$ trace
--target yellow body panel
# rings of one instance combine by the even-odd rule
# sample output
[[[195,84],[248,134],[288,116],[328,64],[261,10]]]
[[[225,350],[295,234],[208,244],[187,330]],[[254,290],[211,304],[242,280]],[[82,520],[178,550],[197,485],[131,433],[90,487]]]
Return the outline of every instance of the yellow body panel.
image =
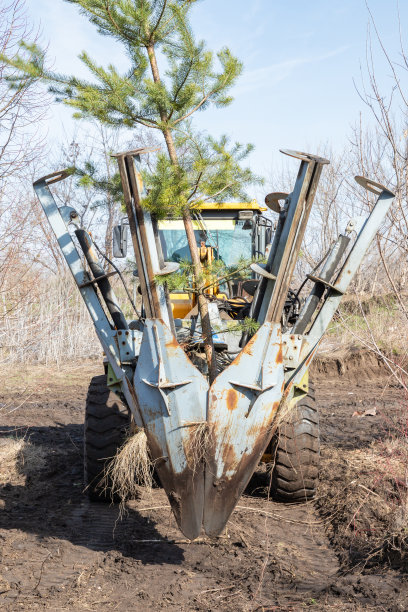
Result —
[[[236,221],[232,219],[205,219],[205,225],[206,229],[211,230],[234,230]],[[158,230],[184,230],[184,223],[182,219],[163,219],[158,221]],[[194,229],[198,230],[202,229],[202,224],[200,221],[193,219],[192,222]]]
[[[170,293],[170,297],[171,305],[173,316],[175,318],[183,319],[191,310],[195,304],[195,299],[190,294],[186,293],[175,293]]]
[[[196,207],[198,209],[202,211],[215,210],[250,210],[265,211],[269,208],[260,205],[255,199],[250,202],[229,202],[217,203],[213,202],[207,203],[203,203]]]
[[[170,292],[170,299],[173,316],[176,319],[183,319],[192,309],[196,304],[195,295],[181,292]],[[220,300],[224,300],[228,298],[225,293],[217,293],[216,298]]]

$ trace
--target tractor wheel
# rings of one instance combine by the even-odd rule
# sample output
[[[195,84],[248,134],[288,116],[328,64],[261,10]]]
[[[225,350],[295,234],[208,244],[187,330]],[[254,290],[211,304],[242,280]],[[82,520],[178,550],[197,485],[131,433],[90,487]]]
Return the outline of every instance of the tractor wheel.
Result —
[[[286,502],[298,503],[313,499],[315,495],[318,481],[320,452],[320,442],[319,415],[315,400],[314,386],[309,384],[309,394],[297,402],[287,420],[282,423],[275,433],[272,442],[272,448],[274,460],[271,482],[271,495],[274,500]]]
[[[106,468],[110,460],[124,441],[127,429],[130,424],[131,419],[129,410],[107,386],[107,375],[94,376],[89,386],[87,397],[84,430],[84,475],[86,491],[92,501],[101,501],[112,502],[112,497],[108,482],[101,483]]]

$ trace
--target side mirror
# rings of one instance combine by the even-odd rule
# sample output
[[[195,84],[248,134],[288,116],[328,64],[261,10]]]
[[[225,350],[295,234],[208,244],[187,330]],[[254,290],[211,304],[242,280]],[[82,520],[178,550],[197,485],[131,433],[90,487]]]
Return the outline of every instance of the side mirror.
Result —
[[[125,258],[127,254],[128,228],[128,225],[121,224],[113,227],[113,256],[116,258]]]

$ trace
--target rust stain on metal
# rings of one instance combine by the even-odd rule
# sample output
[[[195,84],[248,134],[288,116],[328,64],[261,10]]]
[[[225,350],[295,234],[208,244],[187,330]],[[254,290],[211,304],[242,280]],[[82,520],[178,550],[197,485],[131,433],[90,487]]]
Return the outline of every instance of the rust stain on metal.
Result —
[[[147,440],[151,458],[154,463],[161,483],[166,492],[174,515],[180,530],[190,539],[196,538],[199,534],[201,529],[203,505],[203,495],[204,479],[203,462],[199,465],[195,465],[193,469],[187,465],[181,472],[176,473],[169,457],[164,457],[162,448],[153,432],[146,429]]]
[[[223,460],[225,466],[228,466],[228,469],[232,469],[233,467],[239,463],[236,453],[232,444],[225,444],[223,448],[222,456]]]
[[[244,348],[242,352],[243,355],[244,353],[248,355],[253,356],[253,350],[252,352],[253,342],[249,342]]]
[[[262,435],[263,431],[267,429],[267,427],[263,424],[255,423],[247,430],[247,434],[248,438],[255,438],[255,439],[259,437],[259,435]]]
[[[214,391],[210,390],[210,394],[209,401],[210,405],[216,402],[217,400],[217,395]]]
[[[254,356],[253,355],[253,346],[254,342],[253,338],[252,338],[235,359],[233,363],[238,364],[241,360],[244,355]]]
[[[180,346],[180,345],[176,339],[176,338],[173,337],[173,338],[171,341],[167,342],[165,346],[170,349],[173,348],[179,348]]]
[[[273,427],[271,423],[266,426],[262,426],[251,448],[247,448],[242,456],[238,460],[232,447],[226,443],[223,450],[224,465],[234,466],[235,472],[230,478],[223,475],[219,478],[213,480],[211,488],[207,490],[205,517],[205,530],[208,536],[217,536],[224,528],[243,491],[248,483],[266,448],[269,443],[273,433]],[[277,401],[272,405],[270,414],[274,414],[281,403]],[[215,472],[216,466],[210,466]]]
[[[235,359],[233,363],[235,364],[239,364],[244,353],[245,350],[246,352],[246,346],[244,350],[243,348],[243,352],[242,350]]]
[[[280,346],[276,359],[276,363],[279,364],[283,363],[283,353],[282,346]]]
[[[234,389],[229,389],[227,393],[226,402],[227,407],[229,411],[232,411],[236,409],[238,402],[238,392]]]

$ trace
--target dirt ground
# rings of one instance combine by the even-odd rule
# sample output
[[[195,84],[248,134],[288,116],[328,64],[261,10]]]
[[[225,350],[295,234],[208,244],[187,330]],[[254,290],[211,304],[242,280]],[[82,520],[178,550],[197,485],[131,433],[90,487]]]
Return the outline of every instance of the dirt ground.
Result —
[[[408,400],[373,360],[356,357],[343,361],[319,362],[314,375],[321,418],[322,442],[322,471],[324,478],[317,501],[303,505],[276,504],[267,499],[262,472],[255,476],[220,538],[186,541],[177,529],[163,490],[157,489],[128,505],[128,515],[119,521],[117,507],[89,502],[83,491],[82,468],[83,411],[89,377],[102,372],[99,364],[89,363],[58,369],[37,366],[25,371],[3,371],[0,399],[0,448],[15,444],[15,471],[7,471],[6,461],[0,468],[0,610],[139,610],[216,611],[329,610],[384,610],[395,612],[408,610],[408,566],[404,550],[393,556],[384,551],[370,558],[370,528],[374,533],[375,511],[368,529],[359,529],[360,506],[350,511],[353,520],[347,525],[348,496],[354,482],[371,491],[373,483],[357,481],[359,470],[346,457],[364,452],[387,435],[386,428],[407,421]],[[379,493],[374,490],[370,499],[375,510]],[[376,414],[363,416],[365,410],[375,408]]]

